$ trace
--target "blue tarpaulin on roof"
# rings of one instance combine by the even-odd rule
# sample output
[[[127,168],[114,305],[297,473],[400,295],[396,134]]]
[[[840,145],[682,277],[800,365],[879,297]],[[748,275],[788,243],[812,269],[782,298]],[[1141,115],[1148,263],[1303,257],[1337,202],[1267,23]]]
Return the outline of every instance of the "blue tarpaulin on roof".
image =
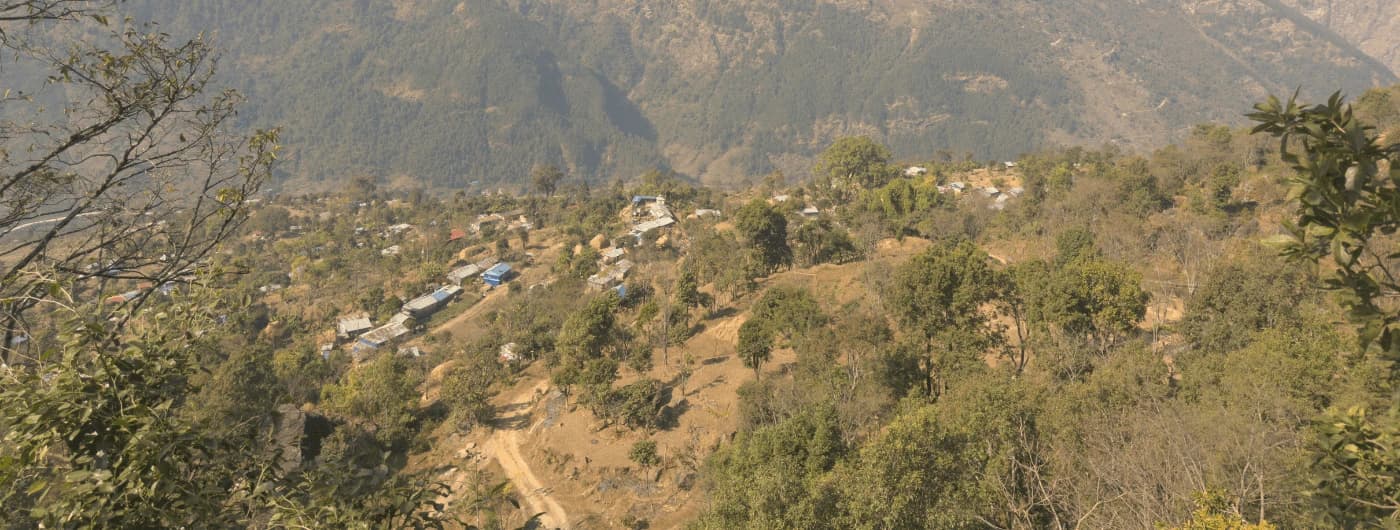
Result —
[[[499,263],[486,271],[482,276],[483,279],[488,285],[497,286],[504,282],[511,271],[511,267],[505,263]]]
[[[431,296],[439,302],[442,302],[451,299],[460,289],[453,289],[448,287],[444,287],[433,292]]]

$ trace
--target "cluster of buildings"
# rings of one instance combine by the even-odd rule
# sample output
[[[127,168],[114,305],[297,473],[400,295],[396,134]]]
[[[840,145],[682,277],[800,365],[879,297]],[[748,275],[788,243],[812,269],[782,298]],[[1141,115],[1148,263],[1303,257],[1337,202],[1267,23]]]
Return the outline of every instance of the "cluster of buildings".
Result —
[[[519,209],[507,212],[476,215],[476,219],[468,225],[468,229],[456,228],[450,229],[446,241],[450,243],[464,240],[469,234],[478,235],[484,231],[503,230],[533,230],[533,224]],[[378,234],[383,238],[389,239],[401,236],[416,229],[412,224],[400,223],[388,227]],[[400,255],[402,251],[402,246],[395,244],[381,249],[381,255],[388,257]],[[363,227],[356,227],[356,235],[363,235],[367,230]],[[434,221],[432,225],[436,226],[438,222]]]
[[[988,207],[994,210],[1002,210],[1011,199],[1018,197],[1024,193],[1024,188],[1020,187],[1014,187],[1004,191],[993,186],[989,186],[978,190],[984,197],[992,200],[992,202]]]
[[[820,216],[820,211],[817,207],[810,205],[805,205],[802,209],[797,211],[800,215],[806,218],[814,218]],[[792,196],[785,194],[778,194],[773,196],[767,201],[771,205],[785,204],[792,200]]]
[[[994,186],[990,186],[979,188],[970,188],[966,182],[952,182],[945,185],[937,185],[939,193],[960,195],[965,192],[975,190],[984,197],[993,200],[988,207],[994,210],[1003,210],[1008,202],[1024,193],[1024,189],[1020,187],[1014,187],[1007,190],[1001,190]],[[902,173],[907,177],[918,177],[925,176],[928,172],[927,167],[917,166],[907,166]],[[1007,161],[997,164],[1009,170],[1017,168],[1017,162]]]
[[[602,264],[601,268],[599,272],[590,276],[587,280],[588,287],[592,289],[600,291],[622,287],[623,282],[630,271],[634,266],[633,262],[627,259],[621,259],[615,262]]]
[[[689,217],[696,219],[714,218],[717,219],[722,217],[722,211],[717,209],[707,209],[703,208],[701,209],[696,209],[694,213]]]
[[[508,211],[508,212],[485,214],[478,215],[476,219],[469,227],[473,234],[479,234],[484,230],[498,229],[502,227],[508,230],[515,230],[520,229],[529,230],[533,229],[533,224],[518,210]]]
[[[628,234],[640,242],[643,236],[653,231],[674,225],[676,221],[671,211],[667,206],[665,198],[658,196],[647,196],[639,195],[633,197],[631,211],[634,224]]]
[[[425,320],[457,298],[463,290],[462,283],[479,275],[485,285],[496,287],[509,281],[513,275],[512,267],[493,256],[454,269],[446,274],[448,283],[432,291],[405,302],[400,311],[382,325],[375,327],[367,314],[352,315],[338,319],[336,333],[338,341],[347,342],[353,340],[351,352],[357,361],[370,353],[411,332],[410,319]],[[323,355],[328,355],[331,348],[322,346]]]
[[[975,191],[984,197],[992,201],[988,208],[995,210],[1002,210],[1013,199],[1021,196],[1025,190],[1021,187],[1013,187],[1006,190],[1002,190],[994,186],[989,186],[978,188],[970,188],[965,182],[952,182],[948,184],[936,186],[940,193],[960,195],[970,190]]]
[[[426,319],[461,294],[462,288],[457,285],[445,285],[405,303],[400,311],[381,326],[374,327],[367,314],[359,314],[341,318],[337,324],[337,339],[348,340],[355,336],[351,351],[356,360],[411,332],[409,323],[411,319]]]
[[[512,267],[507,263],[501,262],[495,257],[491,256],[470,264],[459,267],[447,273],[447,279],[454,284],[458,284],[470,278],[480,275],[485,285],[496,287],[508,281],[513,273]]]

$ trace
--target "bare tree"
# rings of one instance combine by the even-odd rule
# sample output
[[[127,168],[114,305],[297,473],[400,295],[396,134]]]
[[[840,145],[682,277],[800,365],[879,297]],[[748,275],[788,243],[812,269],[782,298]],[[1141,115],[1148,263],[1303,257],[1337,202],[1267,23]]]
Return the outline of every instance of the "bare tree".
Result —
[[[275,129],[239,138],[228,131],[240,98],[233,91],[214,91],[211,82],[216,64],[213,49],[202,37],[182,42],[128,20],[109,24],[109,3],[65,0],[0,0],[0,115],[0,336],[0,352],[6,362],[32,361],[14,339],[31,334],[29,316],[60,287],[93,299],[106,287],[156,286],[193,281],[207,270],[216,245],[232,236],[246,216],[250,200],[267,178],[277,150]],[[141,304],[141,298],[125,302],[125,316]],[[56,35],[98,34],[95,38],[62,38]]]
[[[92,13],[103,7],[110,5],[111,1],[77,0],[7,0],[0,3],[0,23],[22,23],[31,24],[43,21],[69,20],[78,16]],[[4,29],[0,29],[0,39],[4,39],[7,33]]]

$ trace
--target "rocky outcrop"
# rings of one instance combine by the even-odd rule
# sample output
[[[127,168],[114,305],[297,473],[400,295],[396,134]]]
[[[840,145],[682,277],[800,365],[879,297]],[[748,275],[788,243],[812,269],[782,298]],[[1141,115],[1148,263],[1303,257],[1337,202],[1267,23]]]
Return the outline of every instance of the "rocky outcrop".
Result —
[[[299,471],[304,463],[313,460],[320,452],[321,440],[334,430],[333,424],[326,418],[317,414],[306,412],[289,403],[278,407],[270,421],[271,440],[268,448],[269,452],[275,452],[281,473],[290,473]]]

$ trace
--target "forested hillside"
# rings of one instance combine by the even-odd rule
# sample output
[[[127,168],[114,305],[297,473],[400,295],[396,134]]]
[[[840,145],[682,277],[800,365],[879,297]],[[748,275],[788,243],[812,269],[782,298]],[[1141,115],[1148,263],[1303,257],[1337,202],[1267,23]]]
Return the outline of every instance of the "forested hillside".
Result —
[[[709,183],[736,184],[776,168],[803,177],[814,154],[840,135],[871,134],[903,158],[937,150],[1005,160],[1046,145],[1084,143],[1153,146],[1184,137],[1189,126],[1206,121],[1239,123],[1239,110],[1268,92],[1288,92],[1299,86],[1315,97],[1340,88],[1352,93],[1396,79],[1390,69],[1339,35],[1376,39],[1338,18],[1319,25],[1282,2],[1196,1],[1183,3],[1007,0],[966,3],[840,2],[721,0],[658,4],[631,0],[402,0],[246,2],[140,0],[122,6],[139,19],[155,20],[177,36],[207,31],[224,51],[221,78],[250,97],[242,118],[254,125],[284,125],[289,149],[280,173],[301,183],[335,183],[356,175],[434,187],[517,185],[535,163],[555,163],[572,175],[598,182],[633,177],[652,167],[667,167]]]

